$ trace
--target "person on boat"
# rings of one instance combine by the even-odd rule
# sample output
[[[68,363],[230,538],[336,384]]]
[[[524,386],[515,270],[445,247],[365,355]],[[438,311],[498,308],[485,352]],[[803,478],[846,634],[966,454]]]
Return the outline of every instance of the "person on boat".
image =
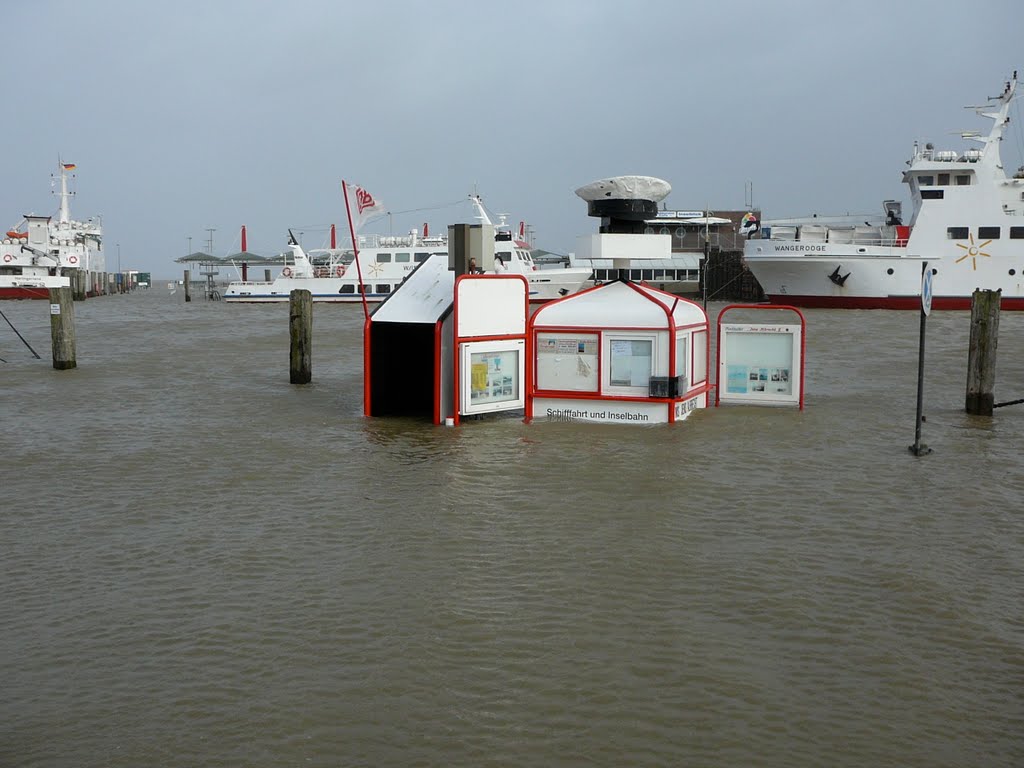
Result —
[[[477,264],[475,258],[471,258],[469,261],[467,274],[479,274],[480,270],[478,269]]]
[[[499,274],[507,272],[507,268],[504,263],[501,256],[495,256],[495,262],[494,266],[496,274]]]
[[[741,221],[741,233],[745,234],[748,240],[752,238],[753,234],[760,229],[760,225],[755,215],[751,212],[747,212],[743,217]]]
[[[886,222],[887,226],[898,226],[902,225],[902,221],[895,211],[890,209],[888,212],[888,216]]]

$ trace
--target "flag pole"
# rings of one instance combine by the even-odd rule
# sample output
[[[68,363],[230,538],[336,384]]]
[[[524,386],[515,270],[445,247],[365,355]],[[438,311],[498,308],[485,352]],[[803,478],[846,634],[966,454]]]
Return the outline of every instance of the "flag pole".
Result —
[[[360,264],[357,238],[354,230],[350,207],[349,205],[348,186],[346,182],[342,179],[342,185],[347,215],[353,247],[354,255],[354,260],[356,265],[360,291],[365,319],[369,318],[367,303],[365,295],[365,288],[362,277]]]

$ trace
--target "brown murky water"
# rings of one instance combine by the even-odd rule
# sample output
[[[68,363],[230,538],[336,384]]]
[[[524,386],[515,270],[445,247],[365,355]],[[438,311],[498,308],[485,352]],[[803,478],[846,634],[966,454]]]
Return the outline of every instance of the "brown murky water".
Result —
[[[50,367],[47,304],[6,301],[0,307],[44,358],[35,361],[5,324],[0,324],[0,561],[4,570],[0,602],[0,766],[596,766],[1019,766],[1024,760],[1024,406],[1002,408],[989,420],[963,414],[969,314],[936,312],[929,321],[924,438],[935,453],[913,458],[918,322],[915,312],[808,312],[807,410],[728,408],[701,412],[674,428],[523,423],[514,418],[473,421],[453,430],[411,420],[366,420],[361,414],[361,308],[316,306],[313,385],[288,384],[287,307],[184,303],[163,287],[76,304],[79,369],[60,373]],[[1024,397],[1024,315],[1002,314],[996,400]]]

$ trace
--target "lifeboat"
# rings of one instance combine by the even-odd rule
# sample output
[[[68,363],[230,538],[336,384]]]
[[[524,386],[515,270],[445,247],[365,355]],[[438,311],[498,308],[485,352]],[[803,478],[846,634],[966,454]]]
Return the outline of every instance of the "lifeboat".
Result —
[[[25,239],[29,236],[27,232],[18,232],[14,230],[10,230],[6,232],[6,237],[13,239]]]

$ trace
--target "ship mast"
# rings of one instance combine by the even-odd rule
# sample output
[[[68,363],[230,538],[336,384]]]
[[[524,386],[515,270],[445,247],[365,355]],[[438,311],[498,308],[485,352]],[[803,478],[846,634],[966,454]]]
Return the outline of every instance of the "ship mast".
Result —
[[[69,200],[70,196],[67,179],[68,170],[63,162],[59,160],[60,180],[60,203],[58,217],[58,223],[65,224],[70,222],[70,215]]]

